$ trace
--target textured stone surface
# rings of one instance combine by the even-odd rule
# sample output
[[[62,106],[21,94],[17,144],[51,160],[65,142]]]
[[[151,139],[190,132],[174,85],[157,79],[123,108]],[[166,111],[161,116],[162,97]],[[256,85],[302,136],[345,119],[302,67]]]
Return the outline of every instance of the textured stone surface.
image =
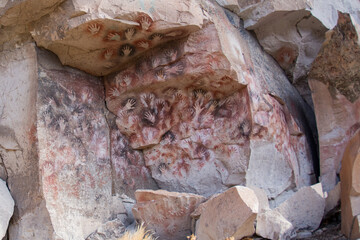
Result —
[[[250,236],[255,233],[254,224],[258,210],[259,204],[258,200],[254,192],[249,188],[240,186],[236,186],[215,197],[208,200],[204,206],[196,226],[196,236],[200,239],[224,239],[228,237],[234,237],[236,240],[246,236]]]
[[[318,56],[314,62],[309,77],[309,82],[312,92],[318,128],[320,152],[320,160],[321,180],[324,186],[325,192],[330,190],[336,185],[336,174],[339,174],[341,160],[347,143],[351,137],[360,126],[360,101],[359,97],[360,91],[360,52],[358,32],[354,26],[351,18],[347,15],[340,14],[338,25],[332,30],[327,33],[327,38]]]
[[[359,220],[360,210],[360,147],[360,131],[357,131],[353,138],[349,142],[347,146],[342,160],[341,179],[341,215],[342,219],[341,226],[341,232],[346,235],[350,239],[356,239],[360,238],[360,224]]]
[[[47,239],[52,236],[53,231],[49,217],[40,189],[38,165],[36,122],[36,117],[37,73],[37,64],[35,46],[32,44],[28,44],[23,47],[18,49],[0,52],[0,72],[1,70],[0,79],[1,85],[0,96],[0,154],[7,173],[7,182],[11,193],[16,203],[13,217],[9,229],[9,238],[22,240],[25,239]]]
[[[0,179],[0,238],[2,239],[5,235],[7,231],[9,222],[11,217],[12,217],[14,209],[14,201],[6,185],[6,182]]]
[[[274,60],[262,50],[253,36],[245,30],[238,16],[210,1],[185,0],[181,1],[87,1],[81,0],[55,1],[0,1],[0,49],[15,49],[1,52],[0,128],[0,178],[6,179],[16,203],[14,216],[9,229],[9,240],[58,239],[112,238],[121,235],[122,224],[130,224],[134,218],[127,212],[133,203],[121,194],[133,197],[136,189],[155,189],[159,187],[167,190],[196,193],[207,196],[224,191],[235,184],[262,188],[276,207],[297,189],[312,184],[314,180],[312,161],[316,155],[314,140],[315,122],[311,111]],[[222,5],[238,14],[257,6],[258,1],[237,1],[217,0]],[[62,67],[57,58],[33,45],[21,45],[31,40],[57,54],[62,63],[105,78],[98,78],[70,68]],[[305,19],[298,24],[302,36],[306,36],[311,19]],[[283,10],[294,9],[293,3],[288,3]],[[291,21],[297,21],[301,17],[295,14]],[[118,232],[110,230],[117,226],[121,228]],[[167,226],[170,233],[175,226]],[[295,9],[306,9],[302,4]]]
[[[318,228],[320,224],[324,214],[325,205],[325,201],[323,193],[321,184],[317,184],[312,186],[302,188],[298,191],[291,197],[274,210],[278,212],[287,220],[291,223],[296,230],[303,229],[309,229],[314,230]]]
[[[112,216],[127,213],[118,194],[122,193],[122,189],[116,187],[114,182],[118,173],[122,171],[117,163],[118,157],[111,158],[113,151],[122,151],[130,157],[134,155],[117,142],[116,148],[112,147],[113,142],[122,140],[117,138],[111,141],[110,134],[111,130],[106,117],[106,111],[104,103],[104,89],[102,83],[96,78],[72,69],[64,68],[50,55],[42,51],[39,55],[39,63],[38,120],[39,167],[41,171],[42,188],[48,211],[57,236],[63,239],[84,239],[112,218]],[[148,173],[144,172],[138,176],[143,180],[142,186],[152,187],[147,179]],[[141,164],[140,158],[137,164]],[[135,185],[136,178],[132,183]]]
[[[236,16],[223,14],[222,9],[205,2],[202,7],[213,17],[214,24],[208,24],[202,29],[180,40],[173,41],[150,50],[132,66],[128,67],[119,73],[105,78],[107,108],[117,116],[116,123],[122,134],[128,137],[130,146],[137,149],[144,149],[145,162],[152,172],[152,176],[160,187],[172,191],[185,191],[209,196],[214,193],[225,190],[229,186],[247,184],[262,187],[275,198],[283,191],[294,184],[299,186],[308,185],[312,182],[312,168],[310,151],[306,140],[311,140],[310,131],[305,115],[309,112],[302,100],[273,61],[265,54],[243,28],[240,33],[229,23],[240,21]],[[257,153],[258,142],[271,147],[281,168],[283,176],[272,175],[286,180],[280,187],[275,186],[279,183],[276,178],[266,185],[261,178],[251,177],[251,172],[246,176],[252,158],[254,162],[269,157]],[[271,168],[264,168],[265,173]],[[252,157],[251,152],[257,156]],[[222,26],[225,21],[226,27]]]
[[[59,9],[48,16],[48,21],[44,21],[36,25],[32,35],[38,44],[56,53],[63,64],[73,66],[92,74],[100,76],[115,72],[124,68],[124,65],[129,65],[143,55],[149,49],[173,40],[181,38],[198,29],[203,24],[204,16],[194,0],[185,0],[181,2],[164,0],[144,3],[137,1],[113,1],[109,0],[98,2],[85,2],[74,0],[62,5],[63,9]]]
[[[270,239],[283,240],[287,240],[291,238],[294,233],[294,228],[292,224],[286,219],[277,211],[273,210],[270,210],[265,212],[257,214],[256,234],[265,238]]]
[[[266,193],[263,189],[257,187],[251,186],[247,186],[251,189],[252,189],[257,197],[259,204],[258,214],[259,213],[264,212],[270,209],[268,198],[268,197]]]
[[[147,190],[137,190],[135,193],[136,200],[137,202],[133,209],[134,218],[139,222],[144,223],[147,228],[153,230],[156,236],[160,239],[172,239],[177,240],[184,239],[191,234],[191,221],[190,214],[195,210],[197,206],[205,200],[205,198],[201,196],[193,194],[170,192],[162,190],[153,191]]]
[[[10,49],[21,46],[24,43],[32,41],[30,32],[34,27],[34,23],[39,20],[44,16],[54,11],[64,0],[10,0],[12,1],[4,0],[0,0],[0,26],[2,26],[2,30],[0,33],[0,49]]]
[[[346,0],[342,1],[312,0],[288,1],[279,0],[259,1],[253,1],[239,1],[237,7],[231,6],[239,16],[244,19],[244,24],[246,28],[254,30],[260,43],[269,54],[271,54],[285,71],[299,91],[309,104],[312,105],[311,92],[308,86],[306,78],[307,74],[325,39],[325,33],[328,29],[332,29],[337,24],[337,11],[348,13],[360,24],[360,3],[357,1]],[[217,1],[226,8],[232,4],[225,1]]]

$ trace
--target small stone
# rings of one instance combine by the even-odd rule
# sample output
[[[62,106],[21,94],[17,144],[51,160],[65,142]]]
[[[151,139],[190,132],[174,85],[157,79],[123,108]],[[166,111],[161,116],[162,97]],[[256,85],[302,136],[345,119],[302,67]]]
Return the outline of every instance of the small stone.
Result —
[[[291,236],[294,229],[292,224],[287,220],[278,212],[274,210],[270,210],[266,212],[258,214],[257,219],[256,234],[269,239],[276,239],[281,240],[290,239]]]
[[[297,232],[296,238],[308,238],[312,236],[312,233],[309,231],[302,231],[298,233]]]

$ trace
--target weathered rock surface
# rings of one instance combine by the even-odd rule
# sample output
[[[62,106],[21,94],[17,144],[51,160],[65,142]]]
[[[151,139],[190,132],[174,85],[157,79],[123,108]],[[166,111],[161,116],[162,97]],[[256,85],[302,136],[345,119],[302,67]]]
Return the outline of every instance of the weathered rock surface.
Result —
[[[233,1],[217,0],[221,5],[230,9],[239,15],[244,20],[244,24],[247,29],[254,30],[260,43],[268,53],[274,57],[285,71],[299,91],[309,104],[312,105],[311,92],[309,89],[306,79],[307,74],[325,39],[325,33],[328,29],[332,29],[337,24],[337,11],[341,11],[345,13],[350,13],[355,20],[360,24],[360,2],[348,0],[342,1],[307,0],[293,1],[274,0],[264,1],[238,1],[238,5]]]
[[[0,239],[2,239],[5,235],[7,231],[9,222],[11,217],[12,217],[14,209],[14,201],[6,185],[6,182],[0,179]]]
[[[57,236],[63,239],[84,239],[115,216],[127,213],[119,195],[125,191],[114,183],[119,175],[123,174],[121,181],[129,181],[125,177],[117,152],[123,152],[122,158],[132,160],[127,163],[129,167],[128,171],[132,172],[132,165],[138,165],[137,170],[133,173],[139,176],[129,183],[129,190],[139,186],[138,180],[141,179],[140,186],[150,188],[154,187],[147,171],[141,164],[141,155],[127,148],[120,134],[113,138],[110,134],[117,134],[111,127],[107,119],[107,113],[104,102],[104,89],[102,83],[96,78],[75,70],[61,67],[53,56],[41,51],[38,56],[39,62],[39,86],[37,106],[38,110],[38,145],[40,153],[39,158],[39,166],[41,170],[41,176],[42,188],[48,211]],[[66,209],[71,209],[70,213]]]
[[[258,210],[259,205],[258,200],[254,192],[249,188],[239,186],[231,188],[223,193],[207,201],[204,208],[202,209],[200,217],[196,225],[196,235],[199,240],[214,239],[224,239],[228,237],[234,237],[236,240],[246,236],[250,236],[255,233],[254,224]]]
[[[56,53],[63,64],[72,66],[97,76],[101,76],[121,70],[127,65],[135,64],[138,59],[151,48],[186,36],[202,26],[205,17],[195,0],[174,1],[162,0],[154,2],[143,3],[138,1],[100,1],[84,2],[77,0],[65,2],[62,7],[53,12],[48,16],[46,21],[38,22],[32,34],[38,45],[46,48]]]
[[[205,200],[205,198],[201,196],[193,194],[170,192],[162,190],[153,191],[147,190],[137,190],[135,193],[136,200],[137,202],[133,209],[134,218],[139,222],[144,223],[147,228],[153,230],[156,236],[160,239],[169,239],[180,240],[184,239],[191,234],[191,221],[190,214],[195,210],[197,206]]]
[[[222,9],[206,2],[202,7],[215,22],[206,24],[202,29],[186,37],[151,49],[133,65],[118,73],[105,78],[107,108],[117,116],[116,123],[122,134],[128,137],[131,147],[144,150],[145,162],[152,172],[152,176],[160,187],[169,191],[190,192],[208,196],[218,192],[226,190],[228,186],[248,184],[263,188],[275,198],[286,189],[292,186],[302,186],[311,184],[312,178],[311,152],[308,146],[312,136],[303,134],[311,132],[305,116],[309,112],[301,98],[289,84],[279,68],[259,47],[243,28],[240,33],[230,23],[227,16],[235,23],[240,20],[234,15],[225,15]],[[256,178],[256,168],[264,158],[269,161],[262,171],[268,175],[270,169],[279,169],[278,173],[272,175],[265,181],[261,178]],[[275,156],[276,162],[258,148],[264,147]],[[227,23],[226,29],[221,25]]]
[[[9,231],[9,240],[52,239],[97,239],[119,237],[122,232],[122,223],[131,223],[132,217],[125,208],[131,207],[131,201],[124,207],[122,194],[133,197],[136,189],[164,189],[173,191],[197,193],[206,196],[225,191],[233,185],[255,186],[262,189],[263,206],[255,210],[244,200],[250,216],[244,226],[252,226],[254,212],[268,210],[267,196],[275,207],[283,202],[295,206],[290,197],[297,189],[314,183],[313,160],[316,156],[313,134],[316,130],[311,110],[305,103],[276,62],[262,50],[250,33],[246,31],[237,15],[220,7],[212,1],[185,0],[181,1],[85,1],[81,0],[55,1],[0,1],[0,46],[8,51],[0,52],[0,178],[6,179],[16,203],[15,212]],[[259,30],[264,20],[279,26],[266,28],[260,34],[269,34],[267,41],[277,47],[273,54],[283,68],[303,76],[315,56],[329,25],[323,18],[308,17],[309,12],[316,15],[305,2],[261,1],[239,1],[217,0],[236,14],[252,14],[266,6],[266,11],[259,12]],[[266,233],[286,237],[290,228],[286,221],[293,223],[292,215],[283,213],[282,223]],[[56,53],[62,63],[98,76],[107,76],[103,79],[61,66],[55,57],[31,44],[21,45],[35,40],[37,44]],[[174,239],[174,229],[182,229],[174,225],[166,225],[163,231],[170,239]],[[191,212],[187,209],[186,217],[175,211],[170,211],[176,221],[183,221]],[[159,226],[166,224],[163,213],[159,210]],[[190,226],[186,225],[181,238],[189,234]],[[289,28],[277,18],[288,19]],[[222,195],[209,199],[209,205],[218,198]],[[353,105],[349,111],[353,113],[358,105]],[[279,49],[290,44],[292,49]],[[279,30],[284,30],[290,35],[282,34]],[[265,214],[263,219],[273,219]],[[146,213],[146,218],[151,219],[150,213]],[[270,31],[279,36],[273,38]],[[283,38],[283,43],[275,44]]]
[[[264,211],[270,210],[270,208],[267,194],[266,193],[264,190],[257,187],[251,186],[248,187],[251,189],[252,189],[257,197],[259,204],[259,206],[258,213],[266,212]]]
[[[360,66],[360,57],[359,34],[355,24],[352,20],[349,15],[339,14],[339,21],[337,26],[332,30],[327,33],[327,37],[318,56],[314,62],[309,77],[309,83],[312,93],[318,127],[319,139],[321,180],[325,191],[331,190],[337,182],[336,176],[340,170],[342,157],[346,146],[349,140],[360,126]]]
[[[307,229],[314,230],[318,228],[320,224],[324,214],[325,205],[325,201],[323,193],[321,184],[317,184],[312,186],[302,188],[298,191],[291,197],[274,210],[278,212],[287,220],[291,223],[296,230],[303,229]]]
[[[47,239],[52,236],[53,231],[47,210],[45,206],[40,188],[38,163],[36,121],[36,97],[38,84],[36,50],[34,44],[26,44],[21,48],[0,52],[0,80],[1,84],[0,93],[0,151],[1,159],[5,168],[7,177],[7,181],[11,194],[14,199],[16,204],[13,218],[9,227],[9,238],[22,240],[25,239]]]
[[[359,130],[349,142],[347,146],[342,160],[341,179],[341,215],[342,219],[341,226],[341,232],[346,235],[350,239],[359,239],[360,237],[360,194],[360,131]]]
[[[263,237],[268,239],[281,240],[287,240],[291,238],[294,234],[294,226],[277,211],[275,210],[270,210],[265,212],[257,214],[256,234]]]

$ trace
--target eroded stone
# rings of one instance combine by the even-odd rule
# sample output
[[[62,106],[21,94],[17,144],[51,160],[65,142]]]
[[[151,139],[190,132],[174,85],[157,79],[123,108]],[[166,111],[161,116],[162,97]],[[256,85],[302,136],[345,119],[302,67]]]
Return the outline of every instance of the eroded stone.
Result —
[[[279,212],[283,217],[291,223],[296,230],[303,229],[307,229],[314,230],[318,228],[324,215],[325,203],[324,195],[323,195],[321,183],[311,186],[302,188],[293,195],[287,200],[274,210]]]
[[[261,213],[258,214],[257,219],[256,230],[256,234],[263,237],[268,239],[287,240],[291,238],[294,234],[294,228],[292,224],[286,219],[277,211],[273,210],[271,210]]]
[[[254,224],[258,210],[259,205],[258,200],[254,192],[249,188],[239,186],[231,188],[223,193],[207,201],[196,225],[196,236],[200,239],[224,239],[228,237],[234,237],[236,240],[246,236],[250,236],[255,233]]]
[[[327,38],[318,56],[314,62],[309,77],[309,83],[312,93],[318,127],[319,138],[320,160],[321,180],[324,186],[325,191],[329,191],[336,185],[336,175],[340,170],[340,164],[346,145],[355,132],[360,126],[360,113],[359,115],[360,103],[359,95],[360,87],[360,48],[358,42],[358,33],[349,15],[339,14],[339,21],[337,26],[332,30],[327,33]]]
[[[350,239],[356,239],[360,238],[360,224],[359,220],[360,210],[360,179],[359,175],[360,167],[360,131],[359,130],[349,142],[344,153],[342,161],[342,167],[340,175],[341,179],[341,215],[342,219],[341,226],[341,232],[346,235]]]
[[[172,239],[177,240],[184,239],[191,234],[191,221],[190,214],[195,210],[197,206],[205,200],[205,198],[201,196],[193,194],[170,192],[162,190],[153,191],[147,190],[137,190],[135,193],[136,200],[137,202],[133,209],[134,218],[139,222],[144,223],[147,228],[153,230],[159,239]]]

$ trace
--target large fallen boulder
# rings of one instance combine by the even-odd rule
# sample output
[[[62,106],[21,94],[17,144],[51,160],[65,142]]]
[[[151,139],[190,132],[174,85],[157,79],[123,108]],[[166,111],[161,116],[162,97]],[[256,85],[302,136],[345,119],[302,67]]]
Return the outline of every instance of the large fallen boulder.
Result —
[[[232,237],[236,239],[240,239],[246,236],[250,236],[255,233],[254,224],[258,211],[259,203],[254,191],[249,188],[240,186],[236,186],[212,198],[206,202],[201,210],[199,219],[196,225],[196,235],[199,240],[219,239],[223,239]]]
[[[320,183],[315,185],[307,187],[302,188],[294,194],[287,200],[274,210],[278,212],[287,220],[293,225],[294,229],[298,230],[303,229],[314,230],[318,228],[324,215],[325,203],[324,195],[323,194],[321,185]]]
[[[1,179],[0,180],[0,239],[2,239],[5,235],[7,231],[9,222],[11,217],[12,217],[14,209],[14,201],[6,185],[6,182]]]
[[[357,131],[354,137],[350,140],[346,149],[342,160],[341,179],[341,216],[342,220],[341,225],[341,229],[342,233],[346,235],[350,239],[360,239],[360,131]]]
[[[170,192],[163,190],[151,191],[153,190],[137,190],[135,193],[136,200],[137,202],[132,211],[136,220],[140,223],[144,223],[147,229],[154,231],[154,235],[162,239],[182,240],[191,234],[191,221],[190,214],[195,210],[197,206],[205,200],[205,198],[199,195],[184,193]]]

